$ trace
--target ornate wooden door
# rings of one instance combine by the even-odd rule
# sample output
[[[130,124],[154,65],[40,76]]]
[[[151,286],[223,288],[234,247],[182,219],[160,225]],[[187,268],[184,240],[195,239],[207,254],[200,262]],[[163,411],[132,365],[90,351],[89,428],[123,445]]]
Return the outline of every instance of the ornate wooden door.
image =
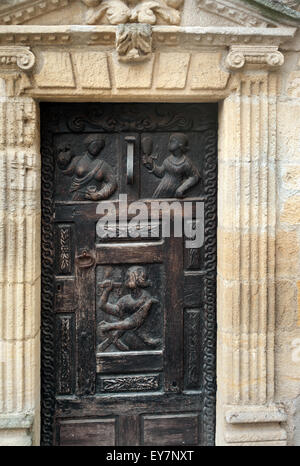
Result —
[[[42,146],[42,444],[72,445],[209,445],[214,443],[215,408],[215,282],[216,260],[217,106],[213,104],[99,104],[41,104]],[[162,213],[175,199],[181,208],[169,217],[171,223],[183,224],[184,202],[189,200],[196,223],[196,203],[204,205],[204,243],[200,247],[186,248],[186,237],[174,234],[172,226],[170,238],[164,233]],[[164,208],[150,226],[145,215],[138,225],[139,234],[125,236],[126,221],[121,219],[120,194],[128,196],[128,205],[135,201],[145,201],[146,211],[165,200]],[[104,235],[99,235],[99,211],[105,206],[115,207],[115,223],[111,220]],[[128,219],[135,216],[128,212]]]

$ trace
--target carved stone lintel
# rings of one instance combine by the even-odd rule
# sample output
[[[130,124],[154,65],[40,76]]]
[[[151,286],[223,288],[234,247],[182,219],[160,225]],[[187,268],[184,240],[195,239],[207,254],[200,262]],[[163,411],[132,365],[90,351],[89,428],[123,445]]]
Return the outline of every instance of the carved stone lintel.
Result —
[[[116,47],[118,54],[119,60],[125,62],[140,62],[151,58],[152,50],[152,30],[150,24],[123,24],[118,26],[116,41]]]
[[[238,70],[242,68],[247,64],[256,65],[265,65],[271,67],[278,67],[284,64],[284,58],[283,54],[279,51],[277,46],[254,46],[250,45],[246,46],[242,45],[235,45],[230,47],[229,53],[226,59],[226,63],[229,68],[233,70]]]
[[[32,69],[35,63],[35,57],[28,47],[16,46],[5,46],[0,48],[0,71],[18,71],[20,70],[26,72]]]

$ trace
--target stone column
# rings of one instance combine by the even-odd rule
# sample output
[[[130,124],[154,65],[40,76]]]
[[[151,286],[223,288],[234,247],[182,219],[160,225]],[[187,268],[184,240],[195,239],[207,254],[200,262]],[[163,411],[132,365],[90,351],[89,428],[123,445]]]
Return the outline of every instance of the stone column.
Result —
[[[275,326],[275,238],[276,216],[276,108],[277,82],[276,73],[261,70],[249,71],[235,75],[232,93],[222,104],[220,118],[219,163],[219,191],[225,194],[219,201],[218,258],[218,386],[217,405],[218,421],[217,444],[238,445],[285,445],[286,433],[280,425],[287,418],[282,409],[274,404],[274,348]]]
[[[22,51],[18,50],[10,54],[8,50],[0,48],[0,55],[2,59],[0,63],[0,306],[0,445],[24,445],[39,444],[39,404],[40,370],[39,365],[40,343],[40,259],[40,169],[38,117],[38,109],[36,103],[30,98],[16,95],[22,91],[22,85],[27,79],[23,73],[28,64],[28,57],[33,63],[32,54],[24,48],[22,65]]]

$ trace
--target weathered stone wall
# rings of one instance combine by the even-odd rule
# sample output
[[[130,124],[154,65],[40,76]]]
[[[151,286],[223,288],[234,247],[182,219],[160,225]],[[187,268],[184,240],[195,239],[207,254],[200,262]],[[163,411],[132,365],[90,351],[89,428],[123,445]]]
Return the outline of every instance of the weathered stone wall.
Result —
[[[288,442],[294,445],[299,445],[300,429],[299,417],[300,381],[300,263],[299,259],[300,239],[300,63],[299,59],[300,41],[295,41],[294,51],[285,52],[285,64],[281,71],[281,82],[278,103],[277,165],[277,192],[276,215],[277,224],[276,245],[276,343],[275,352],[276,400],[283,403],[289,415],[287,424]]]

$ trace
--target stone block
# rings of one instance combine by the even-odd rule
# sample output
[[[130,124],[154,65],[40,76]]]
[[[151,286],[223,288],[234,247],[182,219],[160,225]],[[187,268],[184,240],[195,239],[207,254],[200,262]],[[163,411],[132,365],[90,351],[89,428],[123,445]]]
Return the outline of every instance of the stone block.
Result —
[[[296,231],[285,231],[281,230],[276,233],[276,277],[294,277],[298,273],[299,269],[299,242],[298,235]]]
[[[300,224],[300,195],[293,195],[286,200],[283,206],[280,217],[280,222],[295,225]]]
[[[200,89],[223,89],[226,87],[230,74],[222,70],[221,63],[222,53],[199,53],[192,56],[192,60],[191,67],[191,89],[195,90]]]
[[[74,65],[76,72],[76,76],[78,84],[84,89],[110,89],[111,87],[107,58],[107,54],[103,52],[73,52],[72,57]]]
[[[300,185],[300,165],[288,165],[284,167],[283,166],[282,174],[282,178],[284,186],[287,189],[299,189]]]
[[[38,87],[45,88],[75,88],[76,85],[74,77],[70,53],[61,51],[47,51],[42,54],[41,65],[41,70],[35,74],[35,82]]]
[[[119,62],[115,55],[112,59],[113,66],[112,66],[116,88],[119,89],[151,89],[153,77],[154,59],[153,55],[150,60],[141,63],[137,63],[133,65]]]
[[[290,280],[277,280],[276,283],[276,325],[277,331],[289,331],[294,329],[296,325],[297,321],[297,311],[296,290],[296,286],[294,282]]]
[[[188,71],[189,67],[190,57],[190,53],[161,53],[159,57],[158,73],[156,79],[156,87],[159,89],[184,89],[186,84]]]

